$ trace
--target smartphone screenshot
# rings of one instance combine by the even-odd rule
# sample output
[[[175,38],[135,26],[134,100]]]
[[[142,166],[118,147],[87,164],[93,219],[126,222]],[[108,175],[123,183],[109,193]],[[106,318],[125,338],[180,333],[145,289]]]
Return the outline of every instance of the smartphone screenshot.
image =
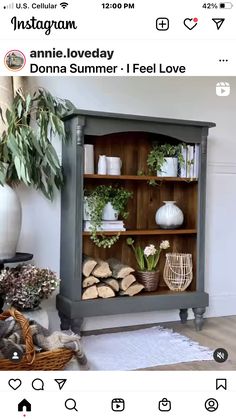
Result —
[[[61,419],[76,417],[91,418],[93,414],[100,418],[159,418],[234,418],[234,403],[236,388],[236,308],[235,261],[236,154],[235,131],[236,105],[235,2],[167,1],[101,2],[97,0],[79,1],[41,1],[10,2],[1,0],[0,31],[0,384],[1,412],[12,419],[54,417]]]

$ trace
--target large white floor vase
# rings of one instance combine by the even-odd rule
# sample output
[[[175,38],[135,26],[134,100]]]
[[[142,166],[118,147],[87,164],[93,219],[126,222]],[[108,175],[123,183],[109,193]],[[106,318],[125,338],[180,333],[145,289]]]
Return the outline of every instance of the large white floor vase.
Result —
[[[11,258],[15,256],[21,228],[22,215],[21,204],[17,194],[10,186],[6,185],[2,186],[0,184],[0,260]]]

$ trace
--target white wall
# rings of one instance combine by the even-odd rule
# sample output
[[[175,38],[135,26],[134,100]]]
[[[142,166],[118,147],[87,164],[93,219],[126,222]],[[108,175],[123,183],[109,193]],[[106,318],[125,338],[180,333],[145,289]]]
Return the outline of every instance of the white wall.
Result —
[[[235,128],[236,108],[236,78],[227,79],[231,84],[231,97],[216,97],[215,92],[215,85],[219,78],[168,78],[100,78],[92,77],[84,78],[39,77],[30,79],[32,87],[41,86],[50,90],[52,94],[70,99],[75,105],[83,109],[87,109],[165,117],[212,121],[218,126],[210,131],[209,142],[207,193],[206,260],[206,288],[210,295],[210,306],[207,310],[207,317],[236,314],[236,284],[234,272],[234,240],[236,236],[235,208],[236,200],[236,144],[235,140],[236,132]],[[33,252],[35,256],[35,262],[42,266],[47,266],[59,271],[60,208],[59,198],[52,204],[46,201],[40,194],[21,187],[19,191],[23,206],[23,225],[19,249]],[[158,312],[154,312],[129,315],[110,316],[86,319],[84,328],[88,329],[174,320],[178,319],[178,311]],[[55,311],[53,298],[47,306],[53,314]]]

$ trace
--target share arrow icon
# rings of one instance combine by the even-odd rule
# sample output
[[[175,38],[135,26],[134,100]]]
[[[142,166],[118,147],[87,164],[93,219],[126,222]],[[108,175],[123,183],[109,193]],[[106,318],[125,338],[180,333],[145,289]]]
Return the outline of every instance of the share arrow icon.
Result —
[[[213,18],[214,19],[212,19],[214,23],[215,21],[216,27],[217,25],[217,30],[219,30],[224,22],[225,20],[225,18]]]
[[[62,389],[64,386],[67,380],[68,379],[54,379],[54,380],[58,385],[60,390],[62,390]]]

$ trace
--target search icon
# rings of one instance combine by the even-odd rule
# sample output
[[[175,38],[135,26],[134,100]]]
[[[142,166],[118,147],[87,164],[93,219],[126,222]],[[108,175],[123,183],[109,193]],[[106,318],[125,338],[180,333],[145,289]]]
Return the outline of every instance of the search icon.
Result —
[[[65,405],[66,409],[71,410],[76,410],[78,412],[76,405],[76,401],[74,399],[70,398],[65,401]]]
[[[38,378],[37,378],[33,380],[32,383],[32,388],[35,390],[39,391],[44,390],[44,384],[43,380],[42,380]]]

